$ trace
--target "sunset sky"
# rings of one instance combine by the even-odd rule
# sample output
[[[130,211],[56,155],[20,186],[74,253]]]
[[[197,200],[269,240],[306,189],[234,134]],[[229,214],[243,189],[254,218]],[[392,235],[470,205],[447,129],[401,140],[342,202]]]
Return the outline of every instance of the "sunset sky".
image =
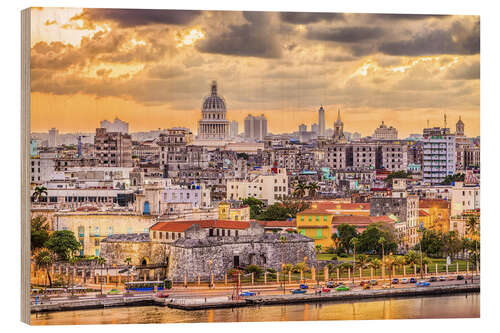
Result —
[[[100,120],[118,118],[129,122],[131,132],[178,126],[190,127],[196,133],[203,97],[209,93],[211,80],[217,80],[220,94],[226,98],[229,120],[238,120],[242,131],[244,118],[250,113],[267,115],[269,132],[277,133],[295,131],[300,123],[310,125],[317,122],[317,111],[321,104],[325,107],[327,127],[333,127],[337,112],[337,106],[341,107],[345,130],[370,135],[382,120],[398,129],[400,137],[422,132],[428,121],[431,126],[442,126],[444,113],[453,129],[460,114],[464,123],[467,136],[478,136],[480,127],[480,29],[478,16],[396,15],[370,14],[305,13],[89,9],[44,8],[32,10],[31,97],[31,132],[43,132],[54,126],[61,132],[94,131]]]

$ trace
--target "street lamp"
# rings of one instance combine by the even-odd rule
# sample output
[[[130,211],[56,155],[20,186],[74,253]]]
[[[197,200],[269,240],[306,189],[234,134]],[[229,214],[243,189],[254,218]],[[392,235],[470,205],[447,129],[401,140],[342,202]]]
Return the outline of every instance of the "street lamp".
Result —
[[[209,260],[209,288],[212,288],[212,260]]]

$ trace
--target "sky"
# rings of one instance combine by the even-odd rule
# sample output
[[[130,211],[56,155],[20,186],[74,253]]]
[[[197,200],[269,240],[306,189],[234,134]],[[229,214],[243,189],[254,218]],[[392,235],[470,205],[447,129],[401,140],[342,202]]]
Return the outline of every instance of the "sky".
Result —
[[[340,107],[345,131],[371,135],[381,121],[398,129],[400,138],[420,132],[427,126],[442,126],[445,113],[448,127],[454,128],[459,116],[464,120],[466,136],[478,136],[480,128],[480,16],[271,12],[202,11],[110,9],[32,8],[31,71],[31,132],[43,132],[53,127],[62,132],[94,132],[101,120],[119,118],[130,123],[130,131],[134,132],[179,126],[187,127],[196,133],[203,99],[209,94],[212,80],[217,80],[219,93],[226,99],[227,119],[238,121],[241,132],[244,118],[249,114],[267,116],[269,132],[279,133],[296,131],[300,123],[310,125],[318,121],[317,111],[322,104],[325,108],[326,128],[332,127]]]

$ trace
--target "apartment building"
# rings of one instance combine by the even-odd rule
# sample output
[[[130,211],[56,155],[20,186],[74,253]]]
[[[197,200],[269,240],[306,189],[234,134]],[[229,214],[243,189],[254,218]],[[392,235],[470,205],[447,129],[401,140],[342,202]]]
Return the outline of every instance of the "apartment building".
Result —
[[[119,132],[109,132],[104,128],[97,128],[94,140],[95,157],[98,161],[98,166],[117,167],[129,167],[133,166],[132,155],[132,141],[130,135]]]
[[[249,197],[253,197],[266,202],[269,204],[273,204],[282,198],[288,195],[288,177],[285,168],[273,168],[269,166],[265,166],[259,170],[249,172],[248,178],[244,180],[235,180],[227,181],[226,190],[227,200],[242,200]]]
[[[446,176],[455,174],[456,170],[456,140],[455,135],[449,134],[449,129],[444,128],[439,132],[435,127],[433,130],[429,129],[424,129],[423,149],[422,168],[422,179],[424,183],[433,185],[441,183],[445,178]]]

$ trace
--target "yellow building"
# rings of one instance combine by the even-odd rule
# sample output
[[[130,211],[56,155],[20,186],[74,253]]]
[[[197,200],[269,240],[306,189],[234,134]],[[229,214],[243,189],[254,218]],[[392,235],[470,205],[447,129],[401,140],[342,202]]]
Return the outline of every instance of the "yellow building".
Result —
[[[449,232],[450,228],[450,202],[446,200],[442,199],[428,199],[424,200],[419,200],[419,209],[429,214],[429,217],[421,220],[424,224],[424,228],[432,230],[439,231],[445,233]],[[420,215],[419,218],[420,221]]]
[[[314,245],[321,245],[323,249],[330,246],[333,246],[333,242],[331,238],[332,232],[332,221],[333,215],[327,211],[322,209],[308,209],[299,213],[298,213],[296,218],[297,224],[297,231],[303,235],[314,240]]]
[[[219,202],[218,209],[219,213],[218,214],[218,219],[221,220],[244,221],[250,221],[250,206],[241,206],[231,205],[231,203],[226,201]]]
[[[81,245],[80,256],[99,256],[101,252],[101,240],[110,235],[115,234],[126,234],[149,233],[149,227],[154,224],[152,217],[148,216],[123,213],[97,212],[73,212],[69,213],[59,213],[54,215],[54,230],[71,230]]]

